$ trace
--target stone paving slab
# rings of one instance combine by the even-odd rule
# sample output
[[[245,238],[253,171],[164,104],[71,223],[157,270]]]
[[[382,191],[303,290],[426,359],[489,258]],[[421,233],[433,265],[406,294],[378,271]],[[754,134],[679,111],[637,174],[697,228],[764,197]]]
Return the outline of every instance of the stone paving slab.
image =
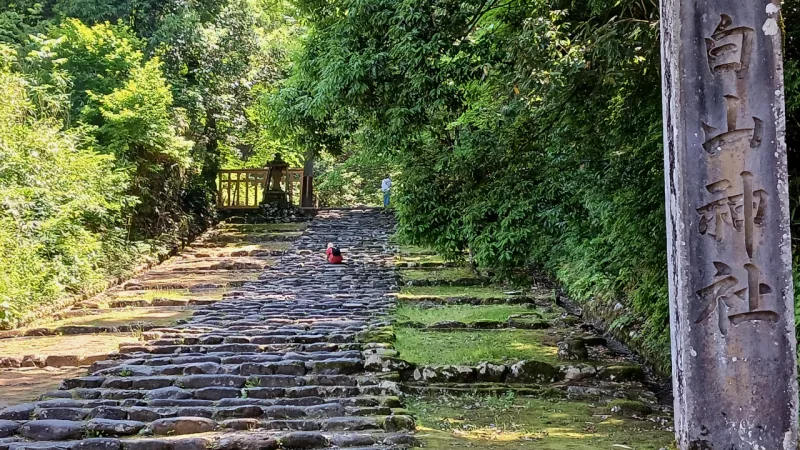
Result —
[[[401,389],[393,374],[367,372],[364,357],[389,349],[392,335],[384,331],[397,300],[387,294],[398,285],[388,239],[394,227],[392,218],[375,211],[323,211],[280,260],[260,277],[212,304],[198,306],[193,317],[184,324],[152,331],[145,341],[121,345],[117,356],[93,363],[87,376],[64,380],[60,389],[43,394],[38,401],[0,409],[0,450],[41,449],[183,450],[196,449],[342,448],[399,449],[415,445],[413,419],[404,413]],[[329,265],[321,255],[327,242],[335,242],[344,249],[346,265]]]

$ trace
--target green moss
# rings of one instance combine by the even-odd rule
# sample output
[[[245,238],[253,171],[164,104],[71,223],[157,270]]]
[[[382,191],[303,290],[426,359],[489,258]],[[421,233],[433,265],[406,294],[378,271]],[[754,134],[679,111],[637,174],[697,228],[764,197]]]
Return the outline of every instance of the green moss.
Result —
[[[527,398],[515,398],[512,394],[503,397],[480,396],[456,398],[443,397],[435,398],[408,398],[408,407],[417,419],[418,436],[429,449],[442,450],[476,448],[488,450],[591,450],[619,448],[614,445],[641,450],[657,450],[669,446],[673,441],[673,433],[659,429],[658,425],[648,422],[615,417],[607,418],[603,410],[581,402],[555,401]]]
[[[454,286],[433,286],[415,287],[404,287],[401,291],[398,298],[402,300],[413,300],[424,297],[436,297],[443,298],[462,297],[487,298],[505,298],[510,297],[504,293],[509,290],[501,287],[487,286],[464,287]]]
[[[110,295],[114,301],[139,300],[151,301],[158,298],[173,299],[195,299],[206,298],[221,299],[223,294],[230,289],[218,289],[204,290],[200,292],[194,291],[194,292],[189,289],[149,289],[141,291],[125,291],[119,296]]]
[[[415,256],[432,255],[436,255],[435,251],[421,247],[412,245],[401,245],[399,248],[399,254],[403,256]]]
[[[622,416],[631,416],[633,415],[642,416],[650,415],[653,411],[651,407],[641,402],[632,400],[622,399],[618,399],[610,402],[608,405],[609,410],[614,414]]]
[[[357,342],[364,343],[393,343],[396,339],[393,327],[383,327],[362,331],[356,336]]]
[[[458,364],[473,365],[483,361],[500,362],[530,359],[557,364],[557,347],[543,344],[545,332],[536,330],[508,330],[433,332],[400,328],[396,330],[397,338],[395,346],[404,360],[418,364]]]
[[[445,260],[441,256],[435,255],[400,255],[395,258],[395,263],[415,263],[419,265],[432,264],[444,264]]]
[[[401,271],[402,277],[407,280],[456,280],[470,278],[479,278],[467,268],[442,268],[444,269],[430,270],[405,270]]]
[[[399,320],[418,322],[428,325],[438,322],[445,321],[456,321],[469,323],[481,320],[506,321],[510,315],[517,314],[524,314],[532,311],[528,309],[520,306],[505,305],[483,306],[473,306],[459,305],[426,309],[422,309],[417,307],[402,305],[397,310],[396,314]]]

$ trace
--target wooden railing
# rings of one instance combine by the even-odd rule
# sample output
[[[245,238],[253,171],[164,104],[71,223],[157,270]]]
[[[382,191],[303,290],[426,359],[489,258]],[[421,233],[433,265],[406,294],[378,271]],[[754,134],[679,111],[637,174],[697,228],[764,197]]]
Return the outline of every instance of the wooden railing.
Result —
[[[265,189],[268,175],[268,170],[264,169],[242,169],[240,170],[220,170],[218,176],[218,192],[217,205],[219,209],[253,209],[258,208],[263,199]]]
[[[218,174],[218,184],[217,207],[221,209],[257,209],[264,199],[264,193],[267,187],[269,169],[237,169],[235,170],[220,170]],[[297,206],[301,205],[303,169],[288,169],[287,182],[281,189],[287,193],[287,200],[292,204]]]
[[[287,190],[289,201],[292,204],[298,206],[301,204],[302,192],[302,185],[303,169],[289,169],[287,179],[288,177]]]

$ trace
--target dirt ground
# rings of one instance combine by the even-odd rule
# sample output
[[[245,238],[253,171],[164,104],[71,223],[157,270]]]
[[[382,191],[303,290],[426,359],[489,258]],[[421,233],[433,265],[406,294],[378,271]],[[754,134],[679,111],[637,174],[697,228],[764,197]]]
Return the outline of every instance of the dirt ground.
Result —
[[[85,376],[87,372],[86,368],[69,367],[65,368],[49,368],[42,368],[0,369],[0,409],[13,405],[32,401],[45,392],[57,389],[62,379]]]

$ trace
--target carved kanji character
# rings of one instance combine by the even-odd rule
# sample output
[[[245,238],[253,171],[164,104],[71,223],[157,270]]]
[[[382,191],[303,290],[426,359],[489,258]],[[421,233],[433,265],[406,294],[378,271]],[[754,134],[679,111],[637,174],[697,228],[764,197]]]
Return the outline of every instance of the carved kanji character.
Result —
[[[754,30],[748,27],[732,27],[732,18],[726,14],[722,14],[719,23],[711,37],[706,39],[706,47],[711,73],[717,73],[727,71],[734,71],[739,78],[744,78],[748,72],[752,49]]]
[[[727,335],[729,322],[736,325],[749,321],[767,321],[773,323],[778,322],[780,315],[774,311],[766,309],[760,309],[762,296],[772,293],[771,287],[765,283],[760,282],[760,270],[753,264],[745,264],[744,268],[748,272],[747,287],[739,287],[739,280],[732,275],[731,267],[723,262],[715,261],[714,265],[716,270],[713,283],[697,291],[697,295],[703,302],[704,307],[695,322],[697,324],[704,322],[716,311],[718,326],[722,335]],[[742,305],[746,306],[744,311],[740,310]],[[733,313],[728,312],[732,309],[735,309]]]
[[[738,114],[741,102],[738,97],[731,95],[726,95],[725,97],[727,116],[727,131],[716,133],[717,128],[711,126],[704,122],[702,124],[706,139],[703,145],[704,150],[713,156],[727,150],[729,151],[744,150],[748,148],[756,148],[760,146],[763,138],[763,121],[756,117],[752,117],[753,121],[753,128],[737,128]]]

